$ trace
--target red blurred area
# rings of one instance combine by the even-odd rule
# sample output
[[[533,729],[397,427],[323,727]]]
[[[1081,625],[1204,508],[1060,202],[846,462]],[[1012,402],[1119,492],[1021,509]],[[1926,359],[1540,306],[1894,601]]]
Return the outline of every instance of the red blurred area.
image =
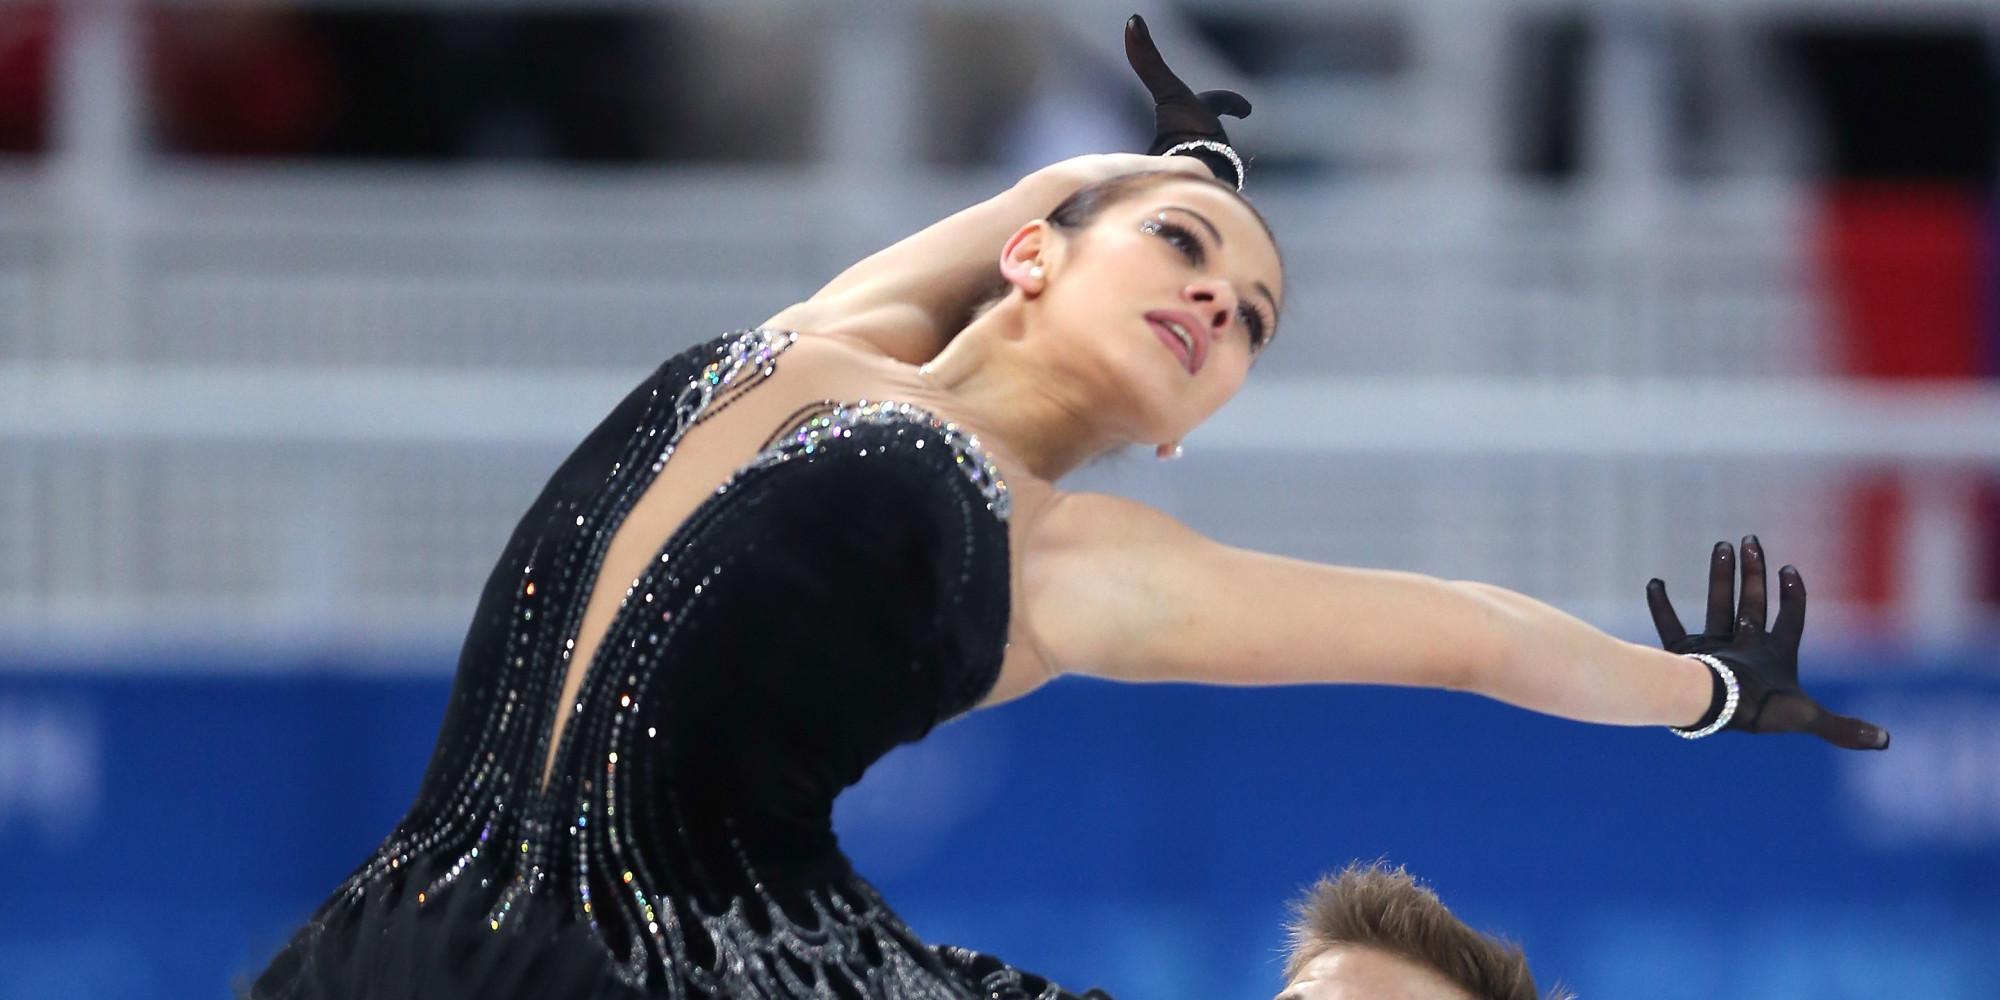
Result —
[[[55,18],[52,4],[0,5],[0,153],[34,153],[46,147],[52,42]]]
[[[1896,555],[1901,552],[1907,505],[1904,489],[1899,477],[1892,474],[1883,474],[1863,479],[1850,487],[1847,496],[1850,537],[1856,543],[1850,557],[1849,597],[1866,608],[1880,610],[1890,607],[1896,596],[1899,570]]]
[[[1836,346],[1844,372],[1865,377],[1904,378],[1971,378],[1990,370],[1985,333],[1990,309],[1991,237],[1987,193],[1971,185],[1944,183],[1845,183],[1825,192],[1818,249],[1835,317]]]
[[[155,121],[162,147],[185,154],[224,156],[279,156],[311,154],[338,112],[333,58],[317,35],[306,29],[298,13],[251,6],[155,8],[149,15],[149,59]]]
[[[1978,486],[1976,520],[1980,528],[1978,599],[1981,603],[1992,606],[2000,606],[2000,480],[1989,479]]]
[[[1994,236],[1991,198],[1980,186],[1962,182],[1844,182],[1824,188],[1816,251],[1832,314],[1835,353],[1842,373],[1865,378],[1920,379],[1967,379],[1994,372]],[[1882,474],[1855,483],[1847,497],[1849,536],[1853,543],[1850,595],[1863,606],[1883,610],[1897,603],[1909,502],[1907,484],[1894,474]],[[2000,494],[1989,487],[1980,491],[1971,516],[1981,533],[1981,600],[1992,604],[2000,594]]]

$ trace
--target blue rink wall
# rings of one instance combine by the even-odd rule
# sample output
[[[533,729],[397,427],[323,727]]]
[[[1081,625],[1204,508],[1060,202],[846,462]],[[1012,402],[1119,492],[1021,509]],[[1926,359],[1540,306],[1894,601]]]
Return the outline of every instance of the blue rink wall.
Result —
[[[1378,855],[1409,866],[1473,923],[1522,940],[1545,986],[1561,979],[1589,998],[2000,998],[2000,681],[1986,655],[1956,664],[1849,663],[1848,675],[1898,678],[1820,684],[1828,703],[1890,724],[1896,743],[1886,755],[1840,754],[1810,739],[1725,736],[1691,745],[1659,729],[1596,728],[1547,719],[1467,696],[1382,689],[1237,690],[1064,681],[1021,701],[956,722],[884,760],[836,811],[848,852],[926,938],[982,948],[1077,988],[1099,984],[1125,1000],[1265,1000],[1276,990],[1285,901],[1323,870]],[[356,674],[349,664],[307,664],[261,676],[204,675],[184,664],[146,673],[0,672],[0,998],[223,997],[388,830],[415,789],[443,707],[448,680]]]

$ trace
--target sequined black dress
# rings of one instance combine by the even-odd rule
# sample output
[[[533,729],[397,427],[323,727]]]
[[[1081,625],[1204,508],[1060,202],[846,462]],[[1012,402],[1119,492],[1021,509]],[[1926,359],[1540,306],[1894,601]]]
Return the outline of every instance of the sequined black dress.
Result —
[[[782,435],[688,516],[626,598],[586,672],[544,793],[539,786],[551,722],[591,586],[614,530],[668,460],[683,432],[767,376],[796,335],[757,330],[716,339],[668,361],[619,405],[562,465],[522,520],[482,593],[435,751],[411,811],[249,988],[255,998],[628,996],[928,1000],[1059,994],[1053,986],[971,951],[925,947],[848,865],[831,832],[831,802],[883,753],[976,704],[997,680],[1008,620],[1007,488],[973,437],[915,407],[890,403],[829,406]]]

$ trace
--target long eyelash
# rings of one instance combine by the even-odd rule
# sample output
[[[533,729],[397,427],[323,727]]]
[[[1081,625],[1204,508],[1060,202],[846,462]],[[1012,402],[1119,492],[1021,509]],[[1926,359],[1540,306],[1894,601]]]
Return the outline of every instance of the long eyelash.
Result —
[[[1260,349],[1268,343],[1271,329],[1260,309],[1247,305],[1241,305],[1238,311],[1250,333],[1252,349]]]
[[[1206,259],[1205,247],[1198,236],[1184,226],[1165,220],[1149,220],[1145,225],[1146,231],[1160,236],[1176,247],[1192,264],[1199,266]]]
[[[1205,259],[1205,246],[1198,235],[1188,228],[1164,219],[1147,220],[1142,229],[1148,233],[1160,236],[1177,249],[1195,266],[1200,266]],[[1260,310],[1248,305],[1240,305],[1239,315],[1249,333],[1252,349],[1260,349],[1267,343],[1271,327]]]

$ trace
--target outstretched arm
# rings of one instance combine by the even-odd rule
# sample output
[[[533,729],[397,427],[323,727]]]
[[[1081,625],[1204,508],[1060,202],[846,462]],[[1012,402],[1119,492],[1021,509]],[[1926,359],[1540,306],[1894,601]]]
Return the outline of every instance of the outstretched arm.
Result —
[[[1616,639],[1552,607],[1502,588],[1399,572],[1334,567],[1226,547],[1141,504],[1102,495],[1066,494],[1056,500],[1035,531],[1023,568],[1024,601],[1037,651],[1049,669],[1131,680],[1181,680],[1237,684],[1340,682],[1425,686],[1474,692],[1539,712],[1600,724],[1688,726],[1711,705],[1710,670],[1695,660]]]
[[[764,326],[808,332],[837,332],[859,337],[892,356],[915,365],[931,360],[968,321],[973,308],[1001,289],[997,262],[1003,245],[1022,225],[1042,217],[1077,189],[1101,179],[1143,171],[1171,170],[1209,177],[1209,168],[1189,157],[1113,153],[1078,157],[1035,171],[999,195],[961,211],[866,258],[841,273],[809,299],[789,307],[764,322]]]

